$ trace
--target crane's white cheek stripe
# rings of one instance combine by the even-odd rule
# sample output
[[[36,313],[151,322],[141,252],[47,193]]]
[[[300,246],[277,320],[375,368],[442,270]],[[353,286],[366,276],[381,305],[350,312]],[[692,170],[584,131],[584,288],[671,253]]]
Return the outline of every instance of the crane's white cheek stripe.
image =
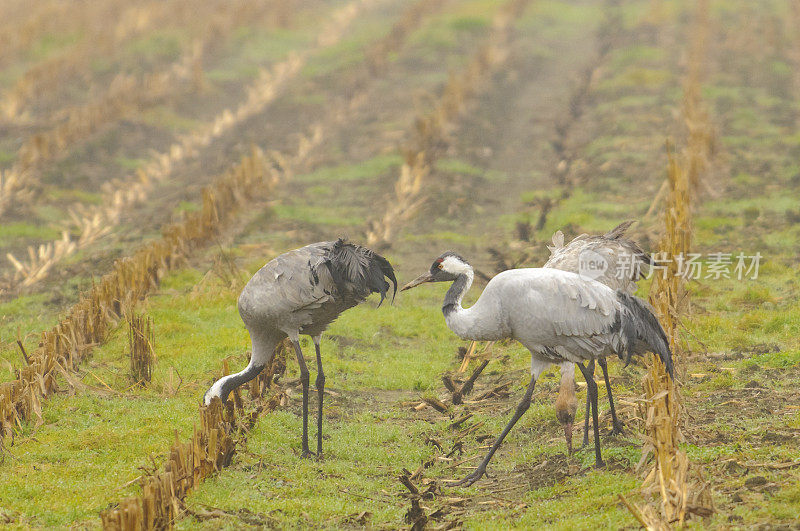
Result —
[[[468,270],[470,270],[470,266],[466,264],[457,258],[453,256],[447,256],[442,262],[442,269],[447,272],[457,275],[467,273]]]

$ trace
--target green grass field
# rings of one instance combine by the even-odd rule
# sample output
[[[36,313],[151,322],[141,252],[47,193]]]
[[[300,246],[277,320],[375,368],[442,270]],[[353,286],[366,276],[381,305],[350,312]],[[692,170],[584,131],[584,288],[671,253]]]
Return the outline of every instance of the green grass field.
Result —
[[[407,14],[412,4],[388,0],[365,2],[343,38],[325,47],[316,43],[317,32],[346,1],[265,2],[263,16],[222,24],[232,16],[224,2],[208,3],[209,29],[180,18],[160,22],[92,55],[80,43],[110,32],[89,24],[84,6],[54,28],[34,23],[58,2],[48,0],[27,11],[6,7],[10,21],[29,22],[31,44],[0,53],[0,83],[5,99],[33,67],[57,56],[75,54],[76,74],[32,97],[21,114],[0,127],[0,169],[11,169],[22,141],[60,123],[68,110],[94,99],[117,73],[148,73],[172,63],[204,30],[220,32],[202,56],[203,88],[178,91],[106,124],[36,170],[25,193],[0,217],[0,255],[23,257],[70,226],[69,210],[102,202],[102,188],[123,185],[153,154],[241,100],[260,70],[319,45],[266,108],[190,156],[146,197],[127,208],[108,234],[66,258],[30,288],[19,289],[10,261],[0,265],[0,382],[12,381],[25,362],[16,339],[31,353],[46,330],[114,263],[202,204],[200,190],[253,145],[288,156],[313,124],[323,123],[324,138],[269,196],[255,195],[246,211],[164,278],[135,309],[154,320],[156,362],[151,384],[141,388],[131,379],[127,324],[123,318],[74,372],[58,375],[59,391],[42,403],[42,416],[21,423],[0,448],[0,525],[12,528],[98,528],[100,512],[141,491],[139,477],[162,466],[173,441],[191,438],[203,393],[222,373],[224,360],[234,372],[248,364],[250,344],[235,304],[245,280],[282,251],[344,235],[363,243],[369,224],[389,208],[417,119],[431,111],[449,77],[462,70],[492,31],[499,2],[451,0],[429,7],[386,60],[385,70],[370,72],[365,62],[371,49]],[[192,489],[182,505],[176,528],[407,528],[411,499],[399,476],[410,470],[417,486],[432,492],[420,501],[430,528],[507,529],[614,529],[639,527],[618,496],[640,505],[649,501],[641,492],[643,366],[611,362],[610,370],[624,435],[605,436],[611,422],[602,384],[600,404],[604,469],[595,469],[592,445],[569,456],[553,408],[560,376],[553,368],[538,381],[532,404],[489,465],[489,477],[468,488],[446,487],[445,482],[468,474],[506,423],[529,381],[530,354],[513,340],[496,343],[467,403],[451,405],[441,376],[456,374],[463,342],[447,329],[440,309],[446,286],[436,284],[401,293],[378,308],[376,296],[341,315],[321,342],[326,376],[323,461],[300,458],[301,392],[297,362],[291,355],[277,386],[289,397],[285,404],[263,415],[238,443],[232,464]],[[682,146],[687,137],[680,118],[694,3],[675,0],[532,0],[511,25],[507,58],[484,79],[445,133],[440,155],[422,186],[419,210],[398,222],[395,240],[381,251],[394,265],[401,285],[424,271],[441,251],[456,249],[487,275],[499,272],[495,249],[510,263],[535,267],[545,262],[551,234],[603,233],[626,219],[638,219],[630,235],[653,252],[663,231],[663,206],[646,215],[666,175],[665,139]],[[711,34],[705,52],[702,98],[714,128],[715,150],[694,201],[692,247],[703,267],[701,278],[686,282],[689,303],[680,323],[686,354],[678,363],[685,414],[681,447],[710,484],[716,512],[687,526],[698,529],[791,529],[800,511],[800,401],[799,276],[800,35],[789,0],[758,3],[710,1]],[[301,339],[312,380],[310,436],[316,441],[313,343]],[[738,279],[734,268],[738,254],[761,256],[758,269]],[[729,279],[710,274],[714,253],[730,254]],[[292,3],[286,20],[273,21],[265,6]],[[444,413],[420,404],[427,398],[447,401]],[[474,303],[485,283],[478,279],[464,305]],[[167,0],[171,6],[200,9],[193,0]],[[637,295],[647,298],[651,281],[644,280]],[[585,400],[585,384],[579,375],[579,405]],[[333,112],[344,108],[348,118],[337,122]]]

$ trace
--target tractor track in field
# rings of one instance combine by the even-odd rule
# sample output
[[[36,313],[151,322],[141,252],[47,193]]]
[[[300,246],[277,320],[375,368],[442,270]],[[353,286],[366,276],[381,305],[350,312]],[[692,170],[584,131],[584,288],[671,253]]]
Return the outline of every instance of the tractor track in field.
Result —
[[[581,146],[571,139],[589,104],[591,85],[612,44],[605,35],[598,35],[595,41],[589,40],[557,52],[562,63],[558,72],[546,69],[546,62],[541,58],[514,57],[504,75],[500,91],[483,99],[476,113],[470,115],[455,136],[456,141],[448,154],[464,160],[503,180],[499,183],[491,182],[489,178],[470,178],[441,172],[432,201],[421,217],[435,216],[456,221],[458,227],[467,226],[469,232],[477,234],[484,232],[483,240],[476,238],[468,253],[483,272],[494,272],[493,259],[485,254],[488,246],[508,238],[507,229],[500,223],[491,224],[490,232],[486,234],[485,215],[489,212],[515,212],[524,207],[518,200],[524,193],[533,189],[547,189],[557,186],[563,189],[562,198],[570,192],[566,182],[571,178],[573,161],[579,156]],[[444,243],[431,238],[427,255],[434,256]],[[418,223],[409,227],[410,232],[423,230],[423,225]],[[589,63],[585,63],[585,56],[591,56],[594,50],[600,50]],[[558,90],[565,86],[574,86],[571,91]],[[502,188],[503,193],[485,193]],[[455,225],[441,230],[455,230]]]
[[[550,148],[551,135],[549,123],[554,122],[567,104],[562,87],[580,76],[582,54],[588,54],[594,43],[590,40],[581,42],[573,53],[568,48],[575,42],[559,43],[564,49],[558,48],[559,59],[569,63],[565,70],[544,57],[525,58],[521,49],[521,38],[516,35],[510,48],[511,57],[503,71],[493,74],[487,83],[491,87],[480,92],[458,119],[459,124],[451,135],[443,158],[455,157],[473,164],[488,173],[499,172],[510,177],[499,186],[512,188],[510,193],[497,197],[481,192],[480,187],[498,186],[483,178],[468,174],[457,175],[435,170],[429,180],[428,203],[403,232],[425,232],[431,229],[430,223],[449,223],[447,215],[454,215],[456,224],[469,223],[468,233],[486,230],[485,221],[476,211],[478,201],[488,201],[477,209],[488,211],[500,203],[505,207],[516,207],[519,203],[512,202],[520,192],[536,184],[526,174],[532,170],[544,172],[545,168],[556,164]],[[372,182],[365,197],[347,197],[347,190],[342,190],[339,199],[353,200],[364,213],[364,220],[375,209],[392,183],[391,176],[387,175]],[[300,223],[289,221],[280,226],[287,231],[301,230],[309,239],[329,237],[333,234],[359,232],[359,226],[342,224],[329,226],[311,222]],[[348,162],[361,162],[363,158],[383,152],[395,143],[377,143],[372,139],[365,144],[344,140],[349,145],[358,145],[360,151],[347,154]],[[404,257],[410,250],[415,256],[429,258],[430,251],[411,250],[414,246],[400,238],[394,244]],[[303,197],[308,185],[294,182],[287,196]],[[440,241],[424,244],[430,249],[440,249]],[[343,162],[341,158],[326,162],[330,165]],[[486,165],[489,158],[502,161]],[[375,118],[365,115],[363,119],[373,122]],[[314,197],[303,198],[313,204]],[[315,205],[324,211],[324,204]],[[403,109],[401,105],[394,104],[395,108]],[[541,177],[539,183],[549,180]]]
[[[418,100],[435,101],[441,92],[440,88],[430,86],[425,93],[421,87],[414,91],[385,90],[387,86],[395,87],[401,84],[403,79],[418,77],[426,78],[441,72],[437,61],[429,58],[423,66],[415,56],[400,56],[397,64],[388,67],[387,80],[373,88],[365,97],[371,104],[362,106],[361,111],[323,149],[325,153],[308,168],[322,169],[359,164],[374,157],[389,153],[396,153],[398,144],[407,143],[402,140],[414,136],[413,122],[422,120],[424,111],[419,111],[416,115],[408,110],[421,107]],[[365,221],[386,203],[387,190],[392,190],[395,180],[393,173],[381,172],[353,181],[353,184],[336,190],[336,202],[348,204],[359,218]],[[359,240],[365,229],[360,223],[318,222],[311,220],[296,221],[288,219],[278,222],[281,230],[288,231],[296,238],[300,233],[303,240],[324,239],[337,234],[347,235]],[[325,217],[329,197],[320,198],[308,193],[310,184],[296,180],[287,188],[281,201],[288,205],[301,203],[319,209],[320,216]],[[460,50],[462,56],[469,55],[469,48]],[[391,124],[391,128],[381,127],[382,122]],[[448,59],[444,56],[439,62]]]

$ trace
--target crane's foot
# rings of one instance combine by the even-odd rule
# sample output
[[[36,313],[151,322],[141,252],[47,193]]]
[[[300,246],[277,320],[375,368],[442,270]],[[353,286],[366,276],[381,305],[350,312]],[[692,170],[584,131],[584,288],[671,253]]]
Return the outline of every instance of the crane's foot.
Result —
[[[606,464],[605,463],[602,459],[597,459],[596,461],[595,468],[600,469],[605,468]]]
[[[477,481],[484,475],[488,476],[486,473],[485,468],[479,468],[461,480],[453,480],[446,483],[446,486],[453,487],[459,486],[468,487],[472,485]]]
[[[618,421],[613,423],[613,427],[609,433],[609,435],[615,436],[624,434],[624,427],[623,423]]]
[[[317,461],[324,461],[324,456],[322,452],[320,450],[315,456]]]
[[[308,449],[306,449],[302,451],[301,456],[302,459],[308,459],[315,458],[317,457],[315,453],[312,452]]]

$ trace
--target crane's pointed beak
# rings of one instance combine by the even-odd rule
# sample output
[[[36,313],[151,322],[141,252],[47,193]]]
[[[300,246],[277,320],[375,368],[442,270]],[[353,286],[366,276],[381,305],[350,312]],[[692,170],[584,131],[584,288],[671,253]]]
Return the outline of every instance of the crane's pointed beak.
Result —
[[[402,287],[400,291],[404,291],[408,289],[412,288],[423,283],[429,282],[433,281],[433,277],[430,272],[426,272],[408,283]]]
[[[570,422],[563,425],[564,430],[565,438],[567,445],[568,451],[568,455],[572,457],[573,451],[572,437],[573,431],[573,424],[574,423]]]

